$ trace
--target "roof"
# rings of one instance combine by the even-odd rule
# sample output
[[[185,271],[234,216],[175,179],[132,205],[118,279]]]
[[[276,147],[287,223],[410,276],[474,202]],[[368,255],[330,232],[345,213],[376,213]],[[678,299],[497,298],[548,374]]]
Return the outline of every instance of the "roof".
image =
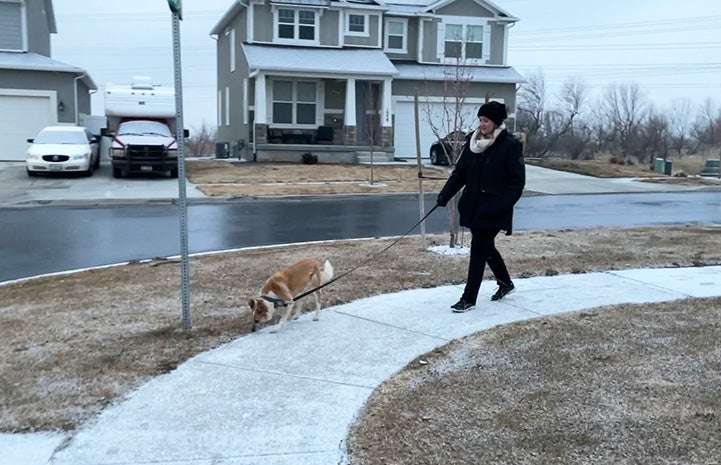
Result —
[[[231,21],[238,13],[242,8],[247,8],[247,4],[240,0],[236,0],[227,10],[216,24],[210,31],[210,35],[217,35],[221,34],[223,30]]]
[[[386,2],[389,12],[394,13],[407,15],[412,14],[416,15],[423,14],[433,13],[438,9],[443,7],[456,1],[457,0],[390,0]],[[506,20],[512,22],[520,20],[488,0],[473,0],[478,4],[494,12],[498,20]]]
[[[334,75],[395,76],[397,72],[396,68],[381,49],[337,49],[306,47],[261,45],[253,44],[242,44],[242,49],[248,61],[250,70],[299,73],[329,74]]]
[[[447,72],[453,69],[455,65],[424,65],[413,63],[396,63],[395,66],[398,71],[398,75],[394,79],[418,80],[441,81],[446,80],[448,75]],[[469,77],[474,81],[494,83],[522,83],[526,81],[513,67],[488,66],[468,67],[470,73]]]
[[[56,23],[55,18],[52,0],[45,0],[45,11],[48,24],[48,29],[50,33],[57,33]]]
[[[29,52],[4,52],[0,51],[0,69],[12,69],[17,70],[40,71],[65,72],[83,76],[83,81],[91,91],[98,88],[84,69],[72,66],[52,59],[43,55]]]

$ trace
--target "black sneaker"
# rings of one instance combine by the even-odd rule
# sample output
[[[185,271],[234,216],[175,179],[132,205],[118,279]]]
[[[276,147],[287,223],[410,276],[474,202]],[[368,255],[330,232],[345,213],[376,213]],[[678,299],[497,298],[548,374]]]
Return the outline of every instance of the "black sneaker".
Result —
[[[474,307],[475,303],[468,302],[461,298],[458,302],[451,306],[452,311],[456,313],[464,313],[468,311]]]
[[[507,295],[511,293],[515,290],[515,286],[511,283],[510,286],[506,286],[502,284],[500,284],[498,289],[496,292],[491,298],[492,301],[497,301],[502,299]]]

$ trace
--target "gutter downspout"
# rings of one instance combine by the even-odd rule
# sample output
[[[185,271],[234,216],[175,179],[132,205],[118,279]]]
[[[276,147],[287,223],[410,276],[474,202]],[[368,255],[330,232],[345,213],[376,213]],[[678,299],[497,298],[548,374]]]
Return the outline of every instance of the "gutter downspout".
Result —
[[[78,84],[77,84],[79,79],[83,79],[85,77],[85,73],[82,73],[84,74],[75,77],[74,80],[74,109],[75,123],[76,127],[79,123],[78,98],[78,92],[77,88]]]

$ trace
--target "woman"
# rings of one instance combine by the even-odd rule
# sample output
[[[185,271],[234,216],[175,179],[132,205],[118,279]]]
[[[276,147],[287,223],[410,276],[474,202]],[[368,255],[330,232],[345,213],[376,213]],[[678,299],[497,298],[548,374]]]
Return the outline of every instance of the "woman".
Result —
[[[460,189],[464,188],[458,206],[460,225],[471,230],[472,236],[467,281],[461,299],[451,307],[454,312],[461,313],[474,308],[487,262],[499,286],[491,301],[500,300],[515,289],[501,254],[495,247],[495,238],[502,229],[509,236],[512,232],[513,207],[521,197],[525,184],[525,169],[520,142],[507,132],[504,121],[508,117],[505,104],[491,101],[481,106],[478,112],[479,126],[468,138],[457,165],[437,198],[437,205],[444,207]]]

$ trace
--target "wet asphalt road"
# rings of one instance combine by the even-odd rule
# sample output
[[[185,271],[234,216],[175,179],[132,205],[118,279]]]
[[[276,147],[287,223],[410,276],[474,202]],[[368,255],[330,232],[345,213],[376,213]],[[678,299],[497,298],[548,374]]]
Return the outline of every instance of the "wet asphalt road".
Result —
[[[93,207],[62,206],[0,209],[0,282],[47,273],[146,258],[179,255],[179,230],[178,207],[170,204],[139,204]],[[395,196],[336,197],[272,200],[243,200],[221,203],[193,203],[188,206],[188,233],[190,253],[255,246],[324,240],[403,235],[419,219],[417,195],[399,195]],[[684,192],[676,193],[532,196],[522,198],[516,208],[515,230],[676,225],[721,225],[721,192]],[[441,233],[448,230],[449,214],[447,209],[437,209],[427,220],[426,233]],[[434,205],[435,195],[427,195],[426,211]]]

